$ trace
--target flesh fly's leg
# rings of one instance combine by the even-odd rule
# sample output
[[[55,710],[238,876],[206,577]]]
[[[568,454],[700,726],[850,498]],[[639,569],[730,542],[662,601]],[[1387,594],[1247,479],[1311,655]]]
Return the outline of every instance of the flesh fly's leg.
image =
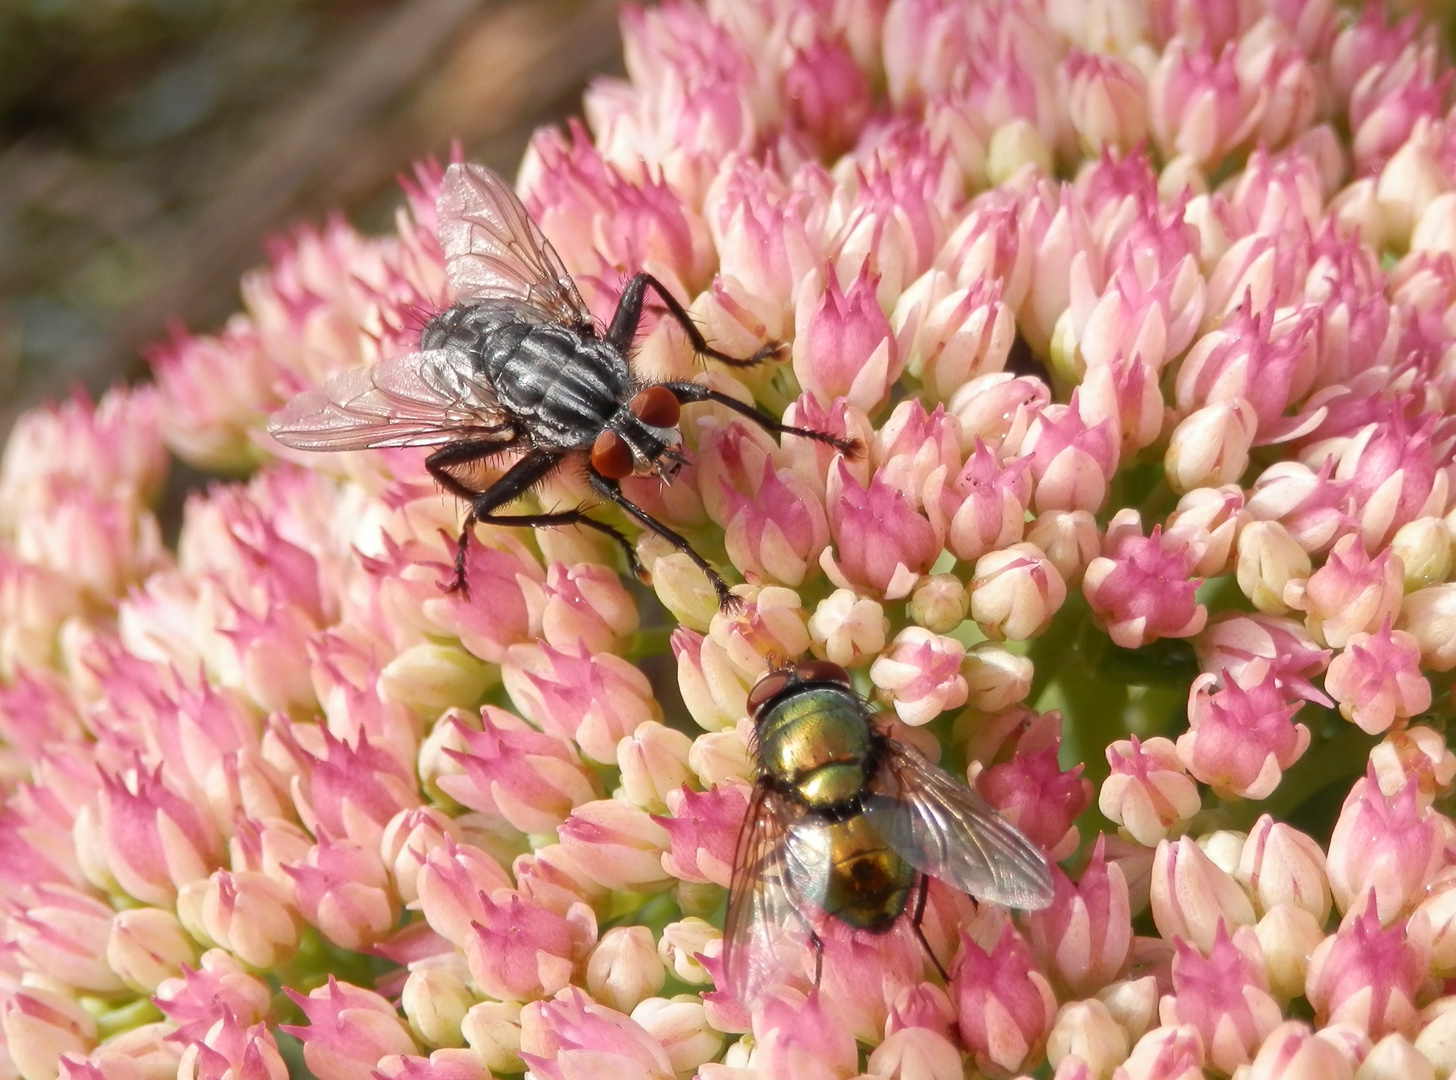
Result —
[[[588,479],[594,489],[648,529],[663,537],[678,550],[684,553],[706,574],[716,593],[720,609],[727,611],[733,610],[739,602],[737,597],[732,594],[727,583],[709,563],[699,555],[682,536],[630,501],[615,481],[601,475],[589,467],[587,471]],[[633,564],[640,566],[633,551]]]
[[[949,984],[950,977],[935,954],[921,928],[928,895],[929,875],[919,874],[918,892],[911,921],[913,932],[943,979]]]
[[[527,493],[530,489],[547,478],[561,462],[561,455],[539,450],[529,451],[483,492],[474,492],[449,474],[448,467],[469,462],[513,447],[494,444],[487,453],[467,443],[442,448],[426,460],[427,470],[448,490],[471,502],[471,509],[458,537],[453,578],[448,590],[469,593],[465,567],[471,526],[474,521],[514,527],[554,527],[579,525],[591,528],[608,535],[622,546],[634,571],[641,572],[633,547],[625,536],[613,527],[593,519],[579,509],[547,513],[514,515],[498,514],[496,510]]]
[[[766,430],[781,434],[791,434],[813,439],[831,446],[852,459],[859,457],[865,448],[856,440],[846,440],[827,433],[784,424],[767,415],[754,406],[700,384],[687,382],[670,382],[662,385],[676,397],[681,404],[709,401],[722,405],[753,421]]]
[[[646,289],[652,288],[687,335],[692,346],[697,353],[733,367],[752,367],[777,356],[784,346],[777,342],[765,343],[753,356],[746,358],[732,357],[711,347],[685,309],[657,279],[646,273],[638,273],[629,280],[623,291],[605,339],[625,354],[629,352],[641,318]]]

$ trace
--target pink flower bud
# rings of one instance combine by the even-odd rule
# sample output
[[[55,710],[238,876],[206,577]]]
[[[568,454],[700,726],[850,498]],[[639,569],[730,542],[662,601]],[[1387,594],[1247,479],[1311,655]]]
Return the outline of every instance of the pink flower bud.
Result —
[[[671,845],[668,832],[647,813],[624,802],[610,799],[591,802],[576,807],[558,830],[562,845],[580,869],[593,880],[610,890],[655,891],[667,887],[671,879],[663,867],[662,857]]]
[[[288,1068],[267,1025],[260,1023],[245,1027],[229,1013],[213,1024],[202,1039],[186,1046],[177,1065],[177,1080],[201,1080],[213,1076],[230,1076],[240,1080],[288,1080]]]
[[[43,1080],[57,1075],[57,1062],[61,1055],[69,1052],[85,1055],[97,1042],[97,1025],[95,1020],[80,1004],[64,994],[37,986],[16,988],[0,1006],[0,1029],[5,1037],[7,1051],[13,1067],[24,1080]]]
[[[65,885],[38,883],[29,904],[11,915],[6,937],[22,967],[82,992],[114,993],[122,989],[122,982],[104,959],[107,943],[112,931],[113,913],[108,905],[74,888]]]
[[[1324,853],[1313,839],[1283,823],[1276,823],[1267,813],[1258,819],[1243,847],[1235,876],[1245,887],[1261,911],[1268,912],[1282,904],[1292,904],[1309,912],[1321,926],[1328,918],[1331,900],[1330,888],[1326,874]]]
[[[326,985],[315,989],[305,996],[290,989],[286,991],[308,1020],[308,1025],[280,1025],[282,1030],[298,1038],[303,1044],[305,1061],[312,1074],[322,1080],[356,1080],[362,1071],[374,1068],[381,1058],[391,1054],[415,1054],[417,1048],[404,1023],[390,1004],[378,994],[338,981],[331,975]]]
[[[1086,869],[1075,885],[1056,868],[1053,872],[1056,895],[1050,907],[1027,915],[1027,936],[1041,969],[1047,971],[1075,997],[1084,997],[1119,979],[1131,956],[1133,938],[1128,888],[1120,866],[1105,861],[1105,838],[1099,836]]]
[[[976,377],[956,391],[947,407],[961,422],[964,450],[973,445],[975,439],[981,439],[992,452],[1003,457],[1016,456],[1032,423],[1051,401],[1051,390],[1043,380],[1030,376],[1014,376],[1008,371]]]
[[[757,1044],[755,1056],[756,1067],[763,1075],[801,1078],[805,1080],[847,1080],[858,1072],[858,1055],[854,1036],[837,1011],[828,1008],[816,991],[805,1000],[796,1000],[786,995],[774,997],[753,1014],[753,1031]]]
[[[642,724],[629,738],[618,744],[618,765],[621,772],[622,790],[628,801],[644,809],[656,811],[667,808],[667,799],[686,782],[691,774],[688,759],[693,740],[683,733],[658,723]]]
[[[721,646],[686,628],[681,627],[672,634],[671,643],[677,662],[678,684],[686,706],[695,721],[707,731],[718,731],[730,728],[745,715],[749,677],[734,666]]]
[[[928,401],[947,402],[961,386],[981,375],[1002,370],[1015,336],[1015,314],[1002,302],[1000,283],[993,279],[978,279],[967,288],[956,288],[952,277],[943,270],[932,269],[910,284],[898,300],[892,318],[910,374],[919,379]]]
[[[1197,1029],[1209,1054],[1210,1064],[1225,1074],[1251,1061],[1259,1046],[1282,1020],[1280,1006],[1270,995],[1257,939],[1251,928],[1239,928],[1233,941],[1220,923],[1206,959],[1185,941],[1177,941],[1172,968],[1173,995],[1164,998],[1159,1011],[1164,1025],[1187,1024]]]
[[[822,405],[813,394],[805,393],[789,404],[784,413],[783,423],[816,431],[853,441],[867,447],[873,443],[873,427],[865,411],[842,398],[837,398],[828,406]],[[803,482],[816,491],[822,490],[831,471],[844,457],[839,451],[819,440],[788,434],[781,437],[780,456]],[[867,457],[845,463],[857,481],[866,484],[871,470]]]
[[[161,766],[149,772],[138,765],[124,775],[104,775],[99,796],[100,825],[105,839],[107,864],[119,885],[137,899],[159,906],[170,905],[180,885],[205,878],[221,857],[221,840],[209,815],[192,802],[173,792],[164,781]]]
[[[1010,759],[987,768],[975,779],[978,790],[1056,861],[1074,852],[1078,842],[1075,820],[1091,803],[1093,792],[1091,781],[1082,776],[1083,767],[1080,763],[1063,773],[1058,763],[1060,737],[1059,726],[1045,729],[1031,728],[1020,737]]]
[[[1041,549],[1069,587],[1079,587],[1088,564],[1101,553],[1102,537],[1093,514],[1083,510],[1069,511],[1052,510],[1040,514],[1029,525],[1025,539]]]
[[[1315,1033],[1307,1023],[1287,1020],[1267,1036],[1247,1073],[1250,1080],[1352,1080],[1354,1073],[1352,1061],[1332,1042]]]
[[[668,796],[672,816],[653,818],[668,832],[671,848],[663,857],[663,867],[679,881],[699,883],[711,882],[726,888],[731,880],[738,833],[747,809],[747,799],[743,789],[736,785],[726,785],[701,793],[693,792],[685,786]]]
[[[729,557],[750,583],[776,582],[795,587],[803,584],[829,543],[829,529],[820,489],[806,483],[800,476],[785,467],[776,469],[772,460],[764,460],[762,478],[752,499],[725,484],[721,488],[726,501],[725,544]]]
[[[1294,581],[1286,590],[1285,602],[1306,613],[1305,623],[1316,640],[1341,648],[1356,634],[1373,632],[1393,617],[1400,608],[1403,591],[1403,568],[1398,557],[1387,549],[1371,560],[1365,553],[1357,536],[1349,535],[1337,541],[1325,565],[1314,572],[1303,586]]]
[[[960,468],[960,422],[939,404],[932,413],[927,413],[919,400],[912,398],[898,405],[876,435],[871,454],[879,478],[899,490],[919,506],[928,476],[939,471],[954,472]]]
[[[1093,426],[1087,425],[1078,412],[1078,395],[1075,390],[1068,406],[1048,405],[1032,420],[1018,449],[1018,456],[1030,457],[1030,471],[1035,483],[1032,506],[1037,513],[1052,510],[1086,510],[1096,514],[1107,497],[1107,480],[1116,471],[1119,455],[1119,433],[1111,422],[1105,420]]]
[[[959,1080],[964,1074],[961,1050],[945,1035],[925,1027],[911,1026],[891,1032],[869,1055],[868,1066],[870,1074],[895,1080]]]
[[[549,568],[544,586],[544,606],[540,615],[543,638],[549,643],[563,649],[580,643],[593,651],[609,651],[619,646],[635,633],[638,625],[638,613],[634,603],[614,571],[597,563],[580,563],[570,567],[554,562]]]
[[[444,845],[429,852],[417,877],[420,908],[431,928],[459,949],[469,939],[472,924],[483,917],[483,896],[498,890],[511,888],[511,880],[499,863],[477,847],[447,839]]]
[[[387,822],[398,812],[418,805],[417,781],[412,771],[388,750],[371,743],[367,734],[361,731],[356,745],[351,745],[323,730],[322,735],[322,754],[312,755],[311,768],[307,772],[307,799],[304,820],[314,826],[315,833],[321,828],[336,836],[347,837],[363,847],[377,851]]]
[[[1184,418],[1173,431],[1164,462],[1170,485],[1178,492],[1236,482],[1246,470],[1257,427],[1257,419],[1250,404],[1239,397],[1227,402],[1219,402],[1203,407]]]
[[[546,908],[559,914],[568,914],[573,905],[580,901],[597,908],[608,901],[608,890],[592,880],[564,847],[558,843],[543,846],[531,853],[517,856],[512,865],[520,891]]]
[[[974,201],[965,217],[947,239],[936,263],[950,272],[957,284],[968,285],[983,280],[1000,282],[1002,300],[1014,311],[1019,310],[1032,276],[1034,246],[1024,243],[1020,234],[1018,200],[1010,190],[993,188]]]
[[[1225,672],[1241,686],[1253,686],[1263,681],[1268,670],[1275,671],[1279,686],[1291,695],[1328,706],[1332,702],[1308,680],[1325,670],[1330,651],[1318,648],[1302,625],[1291,619],[1260,615],[1228,614],[1215,618],[1195,641],[1201,670],[1212,673]]]
[[[295,882],[299,909],[308,921],[319,928],[327,939],[343,948],[360,951],[380,941],[396,927],[400,912],[399,898],[391,886],[388,873],[376,851],[348,840],[331,841],[325,831],[304,863],[287,868]]]
[[[869,82],[841,41],[816,36],[807,47],[796,48],[783,74],[782,93],[786,109],[785,123],[789,130],[805,134],[825,160],[833,160],[853,146],[873,107],[873,99]]]
[[[1196,783],[1188,776],[1172,741],[1160,736],[1140,742],[1135,735],[1129,741],[1119,740],[1108,747],[1106,753],[1112,773],[1103,783],[1099,797],[1099,807],[1102,813],[1140,844],[1151,847],[1199,811],[1201,802]]]
[[[1190,689],[1188,711],[1190,730],[1177,739],[1178,753],[1191,774],[1225,797],[1266,798],[1278,784],[1284,772],[1301,757],[1311,741],[1308,727],[1290,722],[1303,703],[1288,703],[1280,692],[1273,671],[1268,672],[1264,680],[1246,690],[1232,681],[1221,689],[1211,690],[1219,681],[1210,673],[1196,677]]]
[[[1333,831],[1329,845],[1328,874],[1334,900],[1342,912],[1350,911],[1355,903],[1373,899],[1380,922],[1386,925],[1421,901],[1425,884],[1445,860],[1444,847],[1450,842],[1451,824],[1418,801],[1418,781],[1413,777],[1392,797],[1381,791],[1371,770],[1351,787]]]
[[[952,974],[951,992],[958,1006],[958,1032],[979,1070],[1015,1072],[1034,1065],[1040,1057],[1056,1013],[1056,1000],[1045,978],[1035,968],[1025,941],[1008,925],[1004,926],[993,951],[988,954],[962,931],[962,951]]]
[[[1072,50],[1064,62],[1064,70],[1070,81],[1068,104],[1069,118],[1088,157],[1107,148],[1130,152],[1144,139],[1147,129],[1147,84],[1136,66],[1128,60],[1112,55],[1099,55]]]
[[[1149,80],[1149,114],[1151,131],[1166,156],[1185,155],[1201,167],[1215,163],[1248,136],[1258,118],[1251,108],[1253,92],[1240,86],[1233,49],[1220,52],[1205,42],[1194,44],[1178,37],[1169,43]]]
[[[1392,630],[1388,618],[1375,634],[1357,633],[1348,639],[1345,647],[1331,662],[1325,681],[1326,690],[1339,702],[1342,715],[1370,734],[1379,734],[1397,723],[1424,712],[1430,707],[1432,696],[1430,684],[1420,672],[1420,649],[1417,640],[1405,631]]]
[[[157,908],[139,908],[117,913],[113,918],[105,952],[106,963],[125,984],[146,993],[154,993],[165,980],[180,976],[183,965],[196,965],[198,948],[174,914]]]
[[[464,770],[461,774],[441,776],[437,782],[442,791],[466,807],[499,816],[522,833],[549,836],[574,808],[600,795],[594,777],[581,762],[571,744],[558,736],[536,731],[505,711],[488,706],[481,710],[482,730],[476,731],[454,719],[464,749],[443,751]]]
[[[808,649],[810,642],[801,601],[793,590],[775,586],[739,590],[743,601],[734,612],[716,611],[709,627],[710,640],[722,648],[730,662],[745,675],[756,677],[767,670],[765,656],[798,656]]]
[[[574,904],[564,917],[542,907],[509,890],[500,890],[492,897],[481,895],[481,916],[462,945],[472,980],[487,996],[506,1001],[526,1001],[553,996],[570,983],[577,965],[583,960],[597,936],[596,918],[585,904]]]
[[[666,968],[659,956],[650,930],[644,926],[619,926],[606,931],[593,949],[588,959],[585,974],[586,987],[594,998],[621,1012],[629,1012],[645,999],[658,993],[666,981]]]
[[[231,473],[252,467],[258,455],[248,431],[257,429],[269,410],[279,404],[277,393],[278,372],[268,351],[262,347],[256,327],[243,317],[235,317],[215,336],[194,336],[178,326],[171,329],[170,340],[152,346],[146,353],[156,383],[161,406],[156,415],[165,443],[184,460],[208,472]]]
[[[986,553],[977,560],[971,588],[971,616],[986,635],[994,640],[1025,640],[1043,634],[1066,599],[1066,587],[1056,567],[1034,544],[1024,542]]]
[[[1444,736],[1427,727],[1417,726],[1402,731],[1390,732],[1370,753],[1370,763],[1382,791],[1388,795],[1396,795],[1413,776],[1417,781],[1417,802],[1423,806],[1429,805],[1437,795],[1449,791],[1456,774],[1456,756],[1446,743]]]
[[[617,743],[646,720],[661,720],[648,679],[636,667],[614,654],[596,653],[579,644],[571,649],[557,649],[545,644],[512,645],[501,668],[506,690],[523,715],[549,734],[577,742],[583,752],[594,761],[615,762]]]
[[[1347,919],[1338,932],[1322,942],[1311,956],[1305,992],[1321,1025],[1348,1023],[1378,1039],[1392,1030],[1411,1037],[1420,1026],[1416,1000],[1425,993],[1432,947],[1430,926],[1422,915],[1382,930],[1374,899],[1364,905],[1364,913]]]
[[[199,969],[184,967],[182,977],[165,980],[158,988],[154,1002],[180,1030],[203,1032],[222,1015],[232,1015],[241,1023],[250,1024],[263,1018],[270,1009],[271,989],[261,979],[244,971],[238,959],[222,949],[212,949],[203,954]]]
[[[938,556],[940,549],[930,522],[914,511],[913,505],[898,491],[876,476],[866,488],[856,481],[841,457],[830,473],[826,493],[826,509],[834,547],[821,555],[821,564],[835,586],[850,589],[860,588],[884,599],[895,600],[907,597]]]
[[[398,813],[386,827],[381,843],[380,854],[391,875],[396,892],[407,905],[418,899],[417,881],[419,872],[429,852],[444,845],[446,838],[459,843],[464,833],[452,817],[433,807],[421,807]]]
[[[987,553],[1020,541],[1025,527],[1025,515],[1031,496],[1031,478],[1025,471],[1029,461],[1025,459],[1012,460],[1003,468],[982,441],[977,437],[974,452],[959,473],[939,470],[931,475],[925,489],[926,512],[943,543],[957,558],[972,561]]]
[[[1167,940],[1176,936],[1192,943],[1205,952],[1212,947],[1218,927],[1252,926],[1256,921],[1250,901],[1232,877],[1218,866],[1187,836],[1172,842],[1160,841],[1155,855],[1150,896],[1153,919],[1161,935]]]
[[[1206,1059],[1202,1039],[1197,1029],[1189,1025],[1155,1027],[1140,1038],[1123,1064],[1114,1074],[1117,1080],[1193,1080],[1206,1075],[1203,1069]]]
[[[424,603],[424,611],[446,631],[454,634],[473,655],[494,663],[502,662],[509,647],[539,636],[542,613],[527,600],[546,578],[541,567],[519,540],[496,531],[487,540],[470,543],[466,553],[466,573],[470,591],[450,593]]]
[[[591,1076],[606,1078],[635,1076],[647,1080],[669,1080],[674,1074],[672,1064],[661,1044],[632,1019],[592,1000],[574,987],[553,1001],[534,1001],[521,1012],[521,1058],[538,1080],[574,1080]]]
[[[902,630],[891,644],[890,651],[876,659],[870,669],[870,679],[889,700],[900,720],[912,726],[924,725],[944,711],[964,705],[969,691],[959,669],[966,650],[958,641],[932,633],[916,625]]]
[[[1089,563],[1081,588],[1096,615],[1115,643],[1124,648],[1137,648],[1160,637],[1192,637],[1201,631],[1207,619],[1207,609],[1196,601],[1197,580],[1188,576],[1198,554],[1164,542],[1160,526],[1156,526],[1146,538],[1131,523],[1121,530],[1110,527],[1102,556]]]
[[[879,1039],[884,1031],[891,1003],[918,983],[924,968],[924,947],[909,934],[898,928],[873,942],[861,937],[835,932],[826,937],[823,968],[817,991],[826,1007],[847,1024],[858,1041],[871,1042]]]
[[[876,299],[877,280],[867,259],[845,292],[833,268],[826,268],[827,284],[820,296],[802,289],[797,308],[792,367],[801,387],[825,406],[840,397],[871,414],[878,411],[888,399],[889,387],[899,376],[904,365],[889,322]]]
[[[822,659],[827,659],[849,669],[860,667],[884,649],[889,623],[882,606],[874,600],[858,597],[849,589],[841,587],[820,603],[807,623],[814,655]]]

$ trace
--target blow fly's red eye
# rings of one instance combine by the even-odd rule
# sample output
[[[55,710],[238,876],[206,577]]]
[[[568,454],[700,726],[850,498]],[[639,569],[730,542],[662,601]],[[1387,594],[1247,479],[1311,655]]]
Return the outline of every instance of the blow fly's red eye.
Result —
[[[843,667],[826,660],[814,660],[795,665],[794,672],[800,680],[807,683],[818,682],[834,682],[849,686],[851,682],[849,675]]]
[[[789,674],[785,671],[772,671],[757,682],[750,692],[747,699],[747,708],[750,716],[756,714],[765,704],[784,690],[788,686]]]
[[[674,394],[664,386],[653,386],[640,391],[631,401],[629,407],[634,416],[644,424],[665,428],[676,427],[680,418],[680,403]]]
[[[625,478],[633,473],[635,463],[631,449],[621,437],[611,430],[603,430],[594,442],[590,456],[591,466],[603,477],[614,480]]]

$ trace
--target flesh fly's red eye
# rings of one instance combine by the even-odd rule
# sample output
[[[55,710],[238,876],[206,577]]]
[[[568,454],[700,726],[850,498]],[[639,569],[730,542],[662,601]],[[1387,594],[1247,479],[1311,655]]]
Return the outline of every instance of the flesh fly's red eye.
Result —
[[[826,660],[814,660],[795,665],[794,672],[802,682],[834,682],[849,686],[851,682],[850,677],[843,667]]]
[[[789,672],[780,670],[771,672],[759,680],[749,693],[747,700],[747,708],[750,716],[756,714],[765,704],[784,690],[789,683]]]
[[[633,474],[635,463],[631,448],[612,430],[603,430],[594,442],[590,456],[591,466],[603,477],[614,480],[619,480]]]
[[[630,410],[636,418],[645,424],[657,427],[669,428],[677,425],[680,418],[680,404],[674,393],[662,386],[653,386],[640,391],[630,402]]]

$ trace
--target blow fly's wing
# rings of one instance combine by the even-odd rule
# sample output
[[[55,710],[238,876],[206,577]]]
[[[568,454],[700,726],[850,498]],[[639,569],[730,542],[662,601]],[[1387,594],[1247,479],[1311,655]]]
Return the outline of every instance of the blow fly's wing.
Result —
[[[975,792],[910,748],[893,741],[866,803],[865,811],[892,847],[915,868],[979,899],[1029,911],[1047,907],[1054,896],[1049,864],[1042,851]]]
[[[727,987],[745,1008],[801,971],[808,953],[809,926],[799,907],[784,855],[790,830],[804,812],[799,805],[777,793],[761,780],[752,791],[745,820],[739,835],[724,930],[724,968]]]
[[[301,450],[352,450],[377,447],[433,446],[467,439],[508,442],[516,430],[502,410],[488,382],[474,373],[469,356],[460,350],[438,349],[391,358],[374,366],[341,372],[322,386],[301,393],[270,418],[267,429],[281,444]]]
[[[479,164],[457,163],[447,168],[437,200],[440,243],[446,259],[446,270],[460,303],[490,300],[515,300],[538,309],[546,319],[582,329],[593,325],[591,315],[559,257],[503,177]]]

